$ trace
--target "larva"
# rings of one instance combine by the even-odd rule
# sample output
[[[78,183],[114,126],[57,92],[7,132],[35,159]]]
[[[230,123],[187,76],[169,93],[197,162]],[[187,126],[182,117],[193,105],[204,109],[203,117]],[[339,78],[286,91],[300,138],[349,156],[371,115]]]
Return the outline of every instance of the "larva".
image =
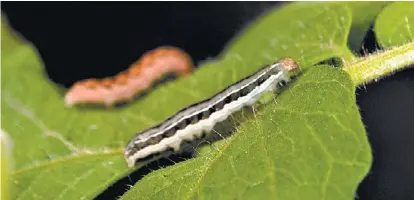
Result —
[[[154,81],[158,80],[168,73],[174,73],[178,75],[186,75],[191,73],[193,69],[193,63],[189,55],[179,49],[174,47],[164,46],[145,53],[139,60],[130,66],[127,70],[120,73],[112,78],[106,78],[101,80],[95,79],[88,79],[75,83],[68,91],[65,96],[65,102],[66,106],[70,106],[81,103],[92,103],[103,104],[109,107],[110,106],[116,103],[129,101],[135,97],[138,93],[147,89],[151,86]]]
[[[179,111],[174,115],[163,122],[155,126],[141,132],[131,139],[125,149],[125,158],[129,167],[133,167],[137,161],[147,160],[159,155],[168,150],[178,151],[183,141],[191,141],[201,137],[203,132],[208,133],[211,131],[215,124],[225,120],[233,113],[245,106],[252,106],[266,91],[279,91],[286,83],[290,81],[292,76],[298,72],[299,66],[292,58],[285,58],[280,60],[233,84],[210,98],[198,103],[189,106]]]

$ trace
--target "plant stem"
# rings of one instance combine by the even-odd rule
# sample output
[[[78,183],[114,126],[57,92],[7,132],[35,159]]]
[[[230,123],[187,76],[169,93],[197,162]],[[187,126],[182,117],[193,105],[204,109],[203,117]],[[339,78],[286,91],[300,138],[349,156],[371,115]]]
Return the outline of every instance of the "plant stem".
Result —
[[[397,71],[407,67],[413,67],[414,63],[414,42],[412,42],[407,44],[397,47],[376,53],[353,61],[349,63],[345,63],[343,69],[348,73],[349,73],[353,81],[357,85],[365,84],[372,81],[376,81],[381,78],[396,72]]]

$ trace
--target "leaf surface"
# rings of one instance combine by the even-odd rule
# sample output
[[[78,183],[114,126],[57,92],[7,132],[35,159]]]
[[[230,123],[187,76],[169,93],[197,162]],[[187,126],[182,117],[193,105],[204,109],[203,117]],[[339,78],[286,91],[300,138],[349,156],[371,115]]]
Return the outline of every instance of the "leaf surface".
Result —
[[[414,2],[395,2],[390,5],[383,10],[378,17],[375,24],[376,35],[379,43],[384,47],[389,47],[401,45],[408,43],[413,41],[414,35]]]
[[[347,6],[352,10],[352,23],[350,33],[348,40],[348,44],[349,48],[355,52],[359,52],[361,48],[363,40],[370,27],[374,22],[378,15],[390,2],[382,2],[378,1],[374,2],[368,1],[355,1],[353,2],[347,2]]]
[[[349,199],[353,198],[356,187],[368,171],[370,166],[371,160],[370,150],[355,102],[355,88],[348,75],[341,70],[325,66],[310,69],[286,92],[279,97],[276,104],[270,105],[258,113],[255,118],[243,124],[242,128],[216,150],[202,156],[168,168],[157,171],[146,177],[124,195],[121,199],[259,199]]]
[[[2,129],[9,134],[13,143],[12,156],[14,165],[10,170],[11,178],[11,199],[91,199],[104,190],[115,181],[133,170],[127,167],[123,157],[123,147],[134,134],[164,120],[182,108],[209,97],[231,84],[279,58],[287,56],[298,60],[305,74],[278,98],[278,105],[268,104],[254,118],[243,123],[242,128],[229,139],[218,143],[219,149],[208,151],[198,158],[187,161],[149,175],[122,198],[130,199],[135,196],[141,198],[172,197],[177,191],[177,200],[195,197],[209,198],[242,197],[252,198],[269,195],[283,199],[295,191],[316,199],[333,197],[337,199],[353,197],[356,186],[370,167],[371,153],[355,103],[354,90],[348,76],[339,70],[326,67],[309,67],[324,60],[335,57],[351,60],[355,58],[347,46],[353,17],[353,8],[347,4],[329,3],[294,3],[270,12],[257,20],[230,43],[218,60],[205,63],[191,76],[174,81],[157,88],[144,98],[125,107],[116,109],[64,108],[64,90],[47,79],[43,65],[31,44],[16,38],[2,20],[2,72],[1,99]],[[222,191],[235,191],[226,194]]]
[[[277,99],[277,104],[268,105],[258,113],[256,118],[243,123],[241,130],[235,132],[231,138],[219,144],[208,153],[203,152],[202,156],[153,173],[147,176],[124,195],[121,199],[305,199],[350,199],[354,197],[356,187],[368,171],[371,164],[371,153],[355,102],[355,87],[345,73],[340,70],[326,67],[308,69],[313,64],[332,57],[342,57],[349,60],[354,58],[347,46],[347,41],[352,19],[351,8],[343,4],[302,4],[292,4],[264,15],[255,23],[250,26],[228,45],[222,56],[224,62],[232,63],[242,60],[235,73],[244,73],[246,65],[250,67],[249,74],[262,64],[271,62],[275,58],[289,56],[299,61],[305,74]]]

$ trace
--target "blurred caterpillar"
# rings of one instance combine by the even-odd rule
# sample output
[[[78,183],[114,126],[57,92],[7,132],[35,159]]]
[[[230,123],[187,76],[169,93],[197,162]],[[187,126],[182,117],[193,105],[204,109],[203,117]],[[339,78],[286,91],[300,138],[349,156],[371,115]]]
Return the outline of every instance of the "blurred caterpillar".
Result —
[[[65,102],[66,106],[70,106],[81,103],[92,103],[103,104],[108,107],[116,103],[130,101],[138,94],[151,86],[153,82],[160,79],[168,73],[173,73],[181,76],[186,75],[191,73],[193,69],[193,64],[189,55],[183,51],[177,48],[168,46],[164,46],[155,49],[144,54],[138,61],[133,64],[126,70],[111,78],[105,78],[101,80],[97,79],[89,79],[77,82],[68,91],[65,96]]]

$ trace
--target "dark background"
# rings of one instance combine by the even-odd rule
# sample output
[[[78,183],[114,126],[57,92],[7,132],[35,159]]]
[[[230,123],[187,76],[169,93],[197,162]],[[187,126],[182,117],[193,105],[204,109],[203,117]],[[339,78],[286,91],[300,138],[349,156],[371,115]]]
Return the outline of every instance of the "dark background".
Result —
[[[146,51],[162,45],[172,45],[182,48],[192,56],[196,63],[205,59],[215,57],[229,40],[252,20],[267,10],[281,4],[277,2],[130,2],[126,3],[56,2],[2,2],[2,10],[7,16],[13,28],[18,31],[36,46],[46,66],[47,73],[52,80],[67,87],[71,86],[75,81],[93,77],[100,78],[113,75],[125,69]],[[414,199],[414,69],[410,68],[378,82],[357,89],[357,102],[360,107],[362,119],[366,127],[373,151],[374,161],[371,171],[360,186],[356,195],[359,200]],[[112,199],[121,195],[127,188],[126,184],[132,184],[158,166],[153,163],[149,167],[138,170],[125,179],[120,180],[100,195],[96,199]],[[377,46],[374,34],[371,29],[365,38],[364,47],[370,52],[375,51]]]

